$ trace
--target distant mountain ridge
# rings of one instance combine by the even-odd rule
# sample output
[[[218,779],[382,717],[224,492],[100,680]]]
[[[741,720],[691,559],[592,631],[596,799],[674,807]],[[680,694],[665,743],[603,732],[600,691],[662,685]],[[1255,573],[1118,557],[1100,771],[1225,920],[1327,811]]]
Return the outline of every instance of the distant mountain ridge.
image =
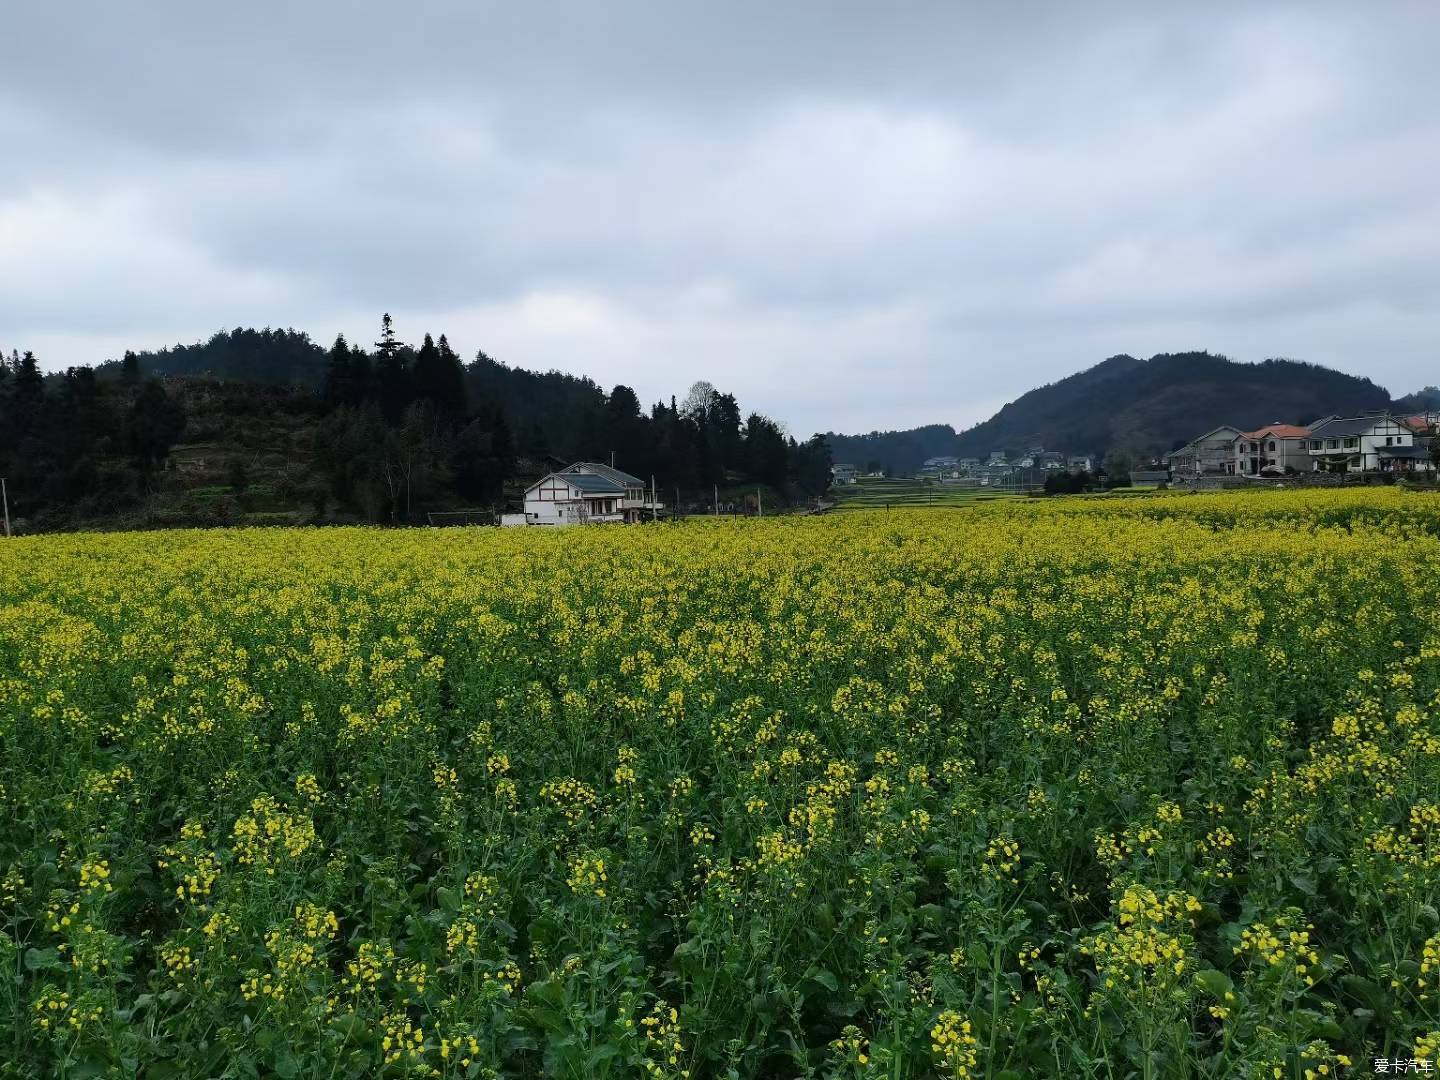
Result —
[[[911,473],[929,456],[984,457],[996,449],[1013,454],[1035,445],[1066,452],[1100,455],[1115,447],[1142,456],[1160,455],[1217,426],[1230,423],[1247,430],[1269,422],[1306,423],[1326,415],[1421,406],[1426,391],[1398,401],[1373,381],[1302,361],[1275,359],[1249,364],[1206,352],[1162,353],[1145,360],[1124,354],[1111,357],[1088,369],[1030,391],[1000,409],[992,418],[958,433],[948,425],[931,425],[910,430],[854,436],[827,433],[835,459],[862,467],[877,463],[896,472]]]

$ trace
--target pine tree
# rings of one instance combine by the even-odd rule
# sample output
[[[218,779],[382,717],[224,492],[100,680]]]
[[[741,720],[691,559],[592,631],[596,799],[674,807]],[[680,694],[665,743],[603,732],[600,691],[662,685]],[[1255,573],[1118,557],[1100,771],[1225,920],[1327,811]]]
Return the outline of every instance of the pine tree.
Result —
[[[323,395],[327,408],[332,409],[354,402],[351,366],[351,350],[343,334],[338,334],[327,356],[327,363],[323,389]]]
[[[359,345],[352,346],[349,366],[351,398],[352,404],[358,405],[373,398],[374,391],[372,365],[370,355]]]
[[[380,340],[375,343],[375,357],[373,377],[374,391],[386,419],[392,423],[398,423],[412,398],[411,378],[404,345],[396,339],[390,314],[385,313],[382,319],[382,329]]]
[[[424,336],[422,345],[416,354],[412,370],[412,385],[415,400],[429,402],[438,410],[443,392],[439,351],[431,335],[427,332]]]
[[[125,383],[133,385],[139,382],[140,376],[140,362],[136,353],[131,350],[126,350],[121,363],[121,377]]]
[[[443,333],[438,340],[438,350],[440,362],[440,397],[436,400],[442,414],[454,420],[462,419],[468,412],[466,396],[465,373],[463,364],[459,357],[450,346],[446,337]]]

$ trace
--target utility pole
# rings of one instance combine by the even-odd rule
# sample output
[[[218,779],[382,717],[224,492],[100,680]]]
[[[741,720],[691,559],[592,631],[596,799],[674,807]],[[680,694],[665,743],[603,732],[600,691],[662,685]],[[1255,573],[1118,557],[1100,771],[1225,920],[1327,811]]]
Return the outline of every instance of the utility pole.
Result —
[[[610,453],[610,468],[614,470],[615,464],[615,452],[613,449]]]
[[[714,487],[714,515],[718,517],[718,483]]]
[[[761,489],[757,488],[757,508],[758,516],[763,518],[763,498]]]
[[[8,491],[5,478],[0,478],[0,503],[3,503],[4,513],[4,525],[6,538],[11,536],[11,526],[8,508]]]
[[[656,505],[657,498],[656,493],[655,477],[652,473],[651,482],[651,495],[650,499],[651,519],[652,523],[658,520],[658,509]]]

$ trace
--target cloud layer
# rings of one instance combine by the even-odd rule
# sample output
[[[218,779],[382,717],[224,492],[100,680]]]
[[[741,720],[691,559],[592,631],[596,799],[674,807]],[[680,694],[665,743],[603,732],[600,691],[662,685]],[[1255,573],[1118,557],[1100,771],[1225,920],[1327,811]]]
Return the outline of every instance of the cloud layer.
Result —
[[[0,346],[36,349],[49,368],[103,359],[126,347],[195,340],[224,325],[285,325],[369,341],[380,310],[392,310],[404,337],[432,330],[517,365],[578,371],[657,400],[706,377],[799,433],[977,420],[1025,390],[1116,353],[1208,348],[1247,360],[1290,355],[1369,375],[1399,393],[1433,381],[1440,319],[1440,123],[1434,4],[1109,4],[611,3],[536,4],[348,2],[120,5],[94,2],[18,5],[5,20],[15,49],[0,83],[0,144],[14,149],[0,173]]]

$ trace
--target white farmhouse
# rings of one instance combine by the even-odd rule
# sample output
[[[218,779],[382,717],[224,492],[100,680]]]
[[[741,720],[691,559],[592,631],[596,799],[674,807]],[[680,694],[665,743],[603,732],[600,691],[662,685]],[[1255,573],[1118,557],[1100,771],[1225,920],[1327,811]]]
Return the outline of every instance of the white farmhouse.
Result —
[[[1338,471],[1342,472],[1428,470],[1430,466],[1424,439],[1417,440],[1415,431],[1409,422],[1388,414],[1345,418],[1331,418],[1313,425],[1309,433],[1308,453],[1317,471]]]
[[[578,462],[561,471],[551,473],[532,484],[525,492],[523,521],[517,520],[521,515],[507,515],[506,524],[558,526],[578,524],[635,522],[658,511],[662,504],[647,498],[644,481],[620,470],[598,463]]]

